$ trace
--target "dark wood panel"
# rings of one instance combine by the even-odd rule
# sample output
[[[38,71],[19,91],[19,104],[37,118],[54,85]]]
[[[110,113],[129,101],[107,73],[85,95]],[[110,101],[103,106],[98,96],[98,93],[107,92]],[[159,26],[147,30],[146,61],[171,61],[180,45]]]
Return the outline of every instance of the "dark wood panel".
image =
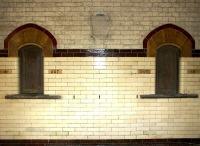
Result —
[[[27,45],[29,46],[22,47],[19,52],[20,62],[20,88],[21,94],[43,94],[43,62],[42,49],[36,46],[32,45]]]
[[[179,48],[176,47],[171,45],[166,45],[157,49],[156,62],[156,94],[173,95],[174,95],[178,94],[179,86],[179,64],[180,52]]]

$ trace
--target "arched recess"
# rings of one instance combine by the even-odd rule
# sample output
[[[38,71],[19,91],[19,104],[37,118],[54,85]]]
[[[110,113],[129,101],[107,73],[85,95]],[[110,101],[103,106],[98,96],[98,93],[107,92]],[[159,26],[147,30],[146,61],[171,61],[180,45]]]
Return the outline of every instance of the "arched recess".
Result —
[[[179,49],[180,47],[181,55],[179,56],[186,57],[191,57],[192,55],[192,49],[196,48],[195,47],[195,42],[193,38],[188,32],[181,28],[173,24],[165,24],[155,29],[149,33],[146,37],[143,42],[143,48],[147,49],[147,56],[150,57],[155,57],[156,55],[156,50],[160,47],[164,45],[173,45],[178,47]]]
[[[18,50],[22,47],[26,45],[36,45],[41,48],[42,48],[43,54],[46,57],[52,57],[53,55],[53,50],[56,49],[57,43],[56,39],[55,38],[49,31],[42,27],[38,25],[32,23],[28,23],[17,28],[8,35],[7,37],[4,41],[4,48],[8,50],[8,56],[11,57],[17,57],[18,55]]]

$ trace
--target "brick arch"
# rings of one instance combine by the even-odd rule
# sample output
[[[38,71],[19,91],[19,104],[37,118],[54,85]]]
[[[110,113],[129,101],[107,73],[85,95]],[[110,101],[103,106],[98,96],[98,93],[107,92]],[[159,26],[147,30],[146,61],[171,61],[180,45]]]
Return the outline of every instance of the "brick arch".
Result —
[[[160,26],[149,33],[146,37],[143,42],[143,48],[146,49],[147,49],[147,56],[151,57],[155,57],[156,55],[156,51],[160,46],[169,44],[177,46],[181,51],[181,56],[184,57],[191,57],[192,55],[192,49],[195,49],[195,42],[193,38],[188,32],[181,28],[173,24],[167,24]]]
[[[49,31],[42,27],[38,25],[32,23],[28,23],[17,28],[10,33],[4,41],[4,48],[8,50],[8,56],[10,57],[14,57],[18,56],[18,50],[22,47],[26,45],[30,45],[30,44],[34,45],[34,44],[41,47],[43,51],[44,56],[49,57],[53,56],[53,50],[56,49],[57,45],[57,42],[55,38]]]

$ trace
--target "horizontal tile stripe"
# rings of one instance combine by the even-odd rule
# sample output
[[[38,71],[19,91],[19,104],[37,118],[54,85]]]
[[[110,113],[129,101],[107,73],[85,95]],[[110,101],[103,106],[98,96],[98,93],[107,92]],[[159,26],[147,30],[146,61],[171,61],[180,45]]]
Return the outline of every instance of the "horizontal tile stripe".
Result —
[[[54,49],[53,56],[56,57],[145,57],[147,56],[146,53],[147,52],[146,49],[56,49],[55,51]],[[200,57],[200,49],[195,49],[197,50],[192,50],[192,57]],[[8,57],[8,50],[0,50],[0,57]]]
[[[67,144],[71,146],[80,145],[95,146],[100,144],[101,145],[109,145],[116,146],[123,145],[123,146],[136,144],[140,146],[154,146],[157,144],[159,144],[163,146],[185,146],[193,144],[193,145],[198,144],[200,144],[200,138],[189,138],[187,139],[125,139],[107,140],[49,140],[51,139],[47,140],[0,140],[0,146],[14,146],[18,145],[23,146],[28,145],[28,144],[32,146],[36,145],[43,146],[63,146]]]

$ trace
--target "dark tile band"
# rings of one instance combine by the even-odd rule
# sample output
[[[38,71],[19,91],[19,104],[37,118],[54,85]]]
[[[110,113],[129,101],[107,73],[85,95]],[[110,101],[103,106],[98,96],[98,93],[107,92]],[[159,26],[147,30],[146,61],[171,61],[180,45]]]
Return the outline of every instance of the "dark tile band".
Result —
[[[0,50],[0,57],[8,57],[8,50]]]
[[[96,146],[100,145],[113,146],[136,146],[134,145],[141,146],[158,146],[156,145],[163,146],[182,146],[195,145],[199,145],[200,143],[200,138],[190,138],[186,139],[125,139],[107,140],[0,140],[0,146],[69,146],[67,145],[74,146]]]
[[[55,57],[146,57],[146,49],[55,49],[53,55]]]
[[[196,50],[192,50],[192,57],[200,57],[200,49],[194,49]]]
[[[146,53],[146,49],[55,49],[53,53],[53,56],[56,57],[147,57]],[[194,49],[196,50],[192,50],[192,57],[200,57],[200,49]],[[4,49],[5,50],[0,50],[0,57],[8,57],[8,50]]]

